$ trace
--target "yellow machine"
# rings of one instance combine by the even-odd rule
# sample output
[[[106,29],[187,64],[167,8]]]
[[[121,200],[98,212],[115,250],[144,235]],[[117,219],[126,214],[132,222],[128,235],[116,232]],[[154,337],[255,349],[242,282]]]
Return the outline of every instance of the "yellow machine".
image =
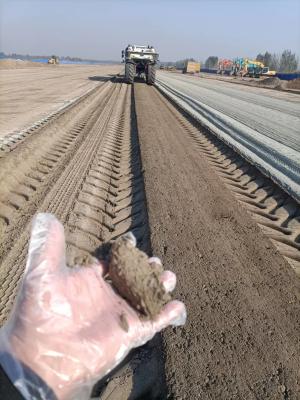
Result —
[[[183,71],[183,73],[196,73],[200,72],[200,63],[189,61],[185,64]]]
[[[246,76],[252,77],[256,77],[258,78],[261,74],[264,67],[264,64],[259,61],[253,60],[251,60],[247,58],[238,58],[234,60],[233,61],[233,75],[239,75],[243,77]]]
[[[59,64],[59,58],[56,56],[55,55],[51,56],[48,60],[48,64],[56,65]]]

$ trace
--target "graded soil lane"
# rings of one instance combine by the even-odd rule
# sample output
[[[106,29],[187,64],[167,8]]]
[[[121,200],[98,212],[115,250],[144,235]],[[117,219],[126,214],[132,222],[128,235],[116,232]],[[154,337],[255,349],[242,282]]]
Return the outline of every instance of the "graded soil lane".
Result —
[[[211,79],[196,78],[182,74],[171,74],[164,72],[159,72],[158,79],[172,88],[211,108],[214,112],[218,112],[256,131],[263,136],[270,138],[295,150],[300,152],[300,140],[299,136],[300,116],[300,97],[296,94],[272,91],[267,89],[249,87]]]
[[[174,118],[175,109],[166,107],[164,98],[153,88],[137,82],[135,88],[136,110],[151,234],[152,253],[162,258],[165,267],[177,272],[178,282],[175,297],[184,301],[189,312],[186,327],[170,329],[163,333],[168,391],[171,399],[271,399],[298,399],[300,395],[299,376],[300,354],[299,330],[300,322],[300,283],[294,272],[231,194],[200,154],[193,141]]]
[[[3,68],[0,62],[0,137],[28,126],[64,105],[69,101],[77,97],[82,95],[90,89],[94,88],[101,82],[108,79],[111,74],[118,74],[121,70],[121,66],[117,65],[59,65],[57,66],[44,64],[39,67],[30,67],[19,69],[12,69]]]

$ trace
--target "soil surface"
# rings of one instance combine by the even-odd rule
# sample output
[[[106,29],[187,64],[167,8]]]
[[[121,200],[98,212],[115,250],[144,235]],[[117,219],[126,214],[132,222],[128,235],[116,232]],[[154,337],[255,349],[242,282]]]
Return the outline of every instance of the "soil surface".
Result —
[[[26,60],[14,59],[2,59],[4,60],[0,60],[0,69],[14,69],[19,68],[38,67],[49,67],[50,65],[43,63],[30,61]]]
[[[295,89],[300,90],[300,78],[298,78],[287,82],[286,87],[290,89]]]
[[[208,112],[214,113],[213,118],[218,119],[220,112],[221,116],[219,125],[229,137],[231,123],[237,130],[241,130],[241,136],[249,134],[248,128],[256,131],[260,135],[257,139],[262,145],[266,145],[264,142],[264,137],[274,139],[274,141],[267,141],[268,146],[278,145],[282,144],[300,152],[300,138],[299,134],[300,118],[300,96],[296,94],[262,88],[239,85],[233,85],[232,83],[211,79],[202,79],[198,77],[187,76],[183,74],[173,74],[159,71],[157,75],[160,83],[164,84],[173,90],[176,90],[195,101],[202,104],[198,108],[197,104],[193,104],[197,113],[203,104],[204,108],[200,111],[201,116],[209,120],[204,107],[210,107]],[[234,124],[243,123],[243,128]],[[272,81],[278,78],[266,78]]]
[[[168,392],[171,399],[268,399],[273,400],[298,399],[300,395],[299,376],[300,350],[299,334],[300,318],[300,282],[291,268],[231,194],[199,153],[195,144],[175,120],[174,115],[177,111],[166,106],[165,99],[152,87],[137,83],[135,87],[137,118],[151,234],[153,253],[162,258],[165,267],[177,273],[178,283],[175,296],[186,303],[189,318],[185,327],[166,330],[163,334]]]
[[[248,86],[266,88],[270,89],[274,89],[282,91],[291,91],[298,94],[300,93],[300,86],[296,83],[297,79],[291,81],[287,81],[279,79],[278,77],[262,76],[260,78],[242,77],[238,76],[222,75],[212,73],[208,73],[200,72],[199,74],[195,74],[193,78],[202,78],[214,80],[222,81]],[[173,71],[172,74],[183,74],[177,71]],[[288,84],[291,82],[296,82],[293,84]]]
[[[3,60],[0,69],[0,137],[29,126],[38,120],[45,117],[50,113],[55,111],[69,101],[83,94],[88,90],[98,85],[110,75],[121,71],[122,67],[118,65],[51,65],[29,62],[29,67],[25,61],[26,68],[14,68],[8,60]]]
[[[168,399],[200,399],[295,400],[300,397],[298,372],[300,360],[299,338],[300,310],[299,304],[300,290],[299,278],[228,190],[218,175],[214,172],[181,116],[154,88],[138,82],[133,87],[123,83],[122,79],[106,80],[114,69],[98,66],[55,66],[35,69],[6,70],[7,85],[0,71],[2,105],[0,115],[3,125],[14,129],[52,107],[58,101],[81,94],[94,85],[96,89],[75,105],[0,153],[0,325],[5,322],[15,300],[26,262],[30,225],[35,212],[46,211],[55,214],[65,227],[67,246],[67,263],[74,265],[98,256],[104,243],[112,241],[131,230],[135,234],[138,249],[161,257],[165,267],[176,272],[178,283],[174,297],[184,301],[189,312],[186,327],[169,329],[163,334],[164,352],[160,335],[131,355],[114,377],[100,387],[101,399],[118,400],[165,399],[165,389],[169,394]],[[288,221],[283,227],[286,234],[297,237],[296,207],[288,203],[282,221]],[[269,90],[270,96],[295,96]],[[242,87],[248,93],[267,90]],[[290,221],[296,226],[295,231],[289,228]],[[257,181],[257,188],[265,184]],[[163,366],[163,354],[165,359],[165,372]],[[193,134],[200,134],[196,127]],[[126,331],[126,319],[122,324]],[[260,196],[268,198],[263,191]],[[243,166],[237,159],[236,164]]]

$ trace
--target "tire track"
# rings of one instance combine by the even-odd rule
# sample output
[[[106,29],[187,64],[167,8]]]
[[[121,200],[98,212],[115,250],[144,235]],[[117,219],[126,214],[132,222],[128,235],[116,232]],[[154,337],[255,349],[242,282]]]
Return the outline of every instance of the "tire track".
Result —
[[[89,112],[58,140],[54,140],[51,148],[43,150],[38,160],[34,159],[27,172],[19,174],[17,182],[5,191],[5,202],[1,202],[0,213],[4,234],[1,243],[3,251],[2,264],[0,272],[1,297],[0,302],[0,325],[6,320],[12,307],[25,266],[31,218],[38,211],[50,212],[56,215],[65,227],[67,250],[67,261],[70,266],[88,262],[91,256],[101,257],[104,242],[114,239],[130,230],[135,234],[139,248],[150,252],[149,229],[134,102],[133,91],[131,86],[116,82],[108,84],[94,110]],[[110,390],[119,386],[118,378],[126,382],[126,390],[122,385],[122,399],[133,398],[157,398],[163,390],[164,384],[163,362],[161,356],[161,339],[157,336],[150,344],[133,353],[121,372],[111,375],[109,382],[101,383],[97,389],[97,393],[105,397]],[[154,372],[149,376],[143,372],[144,363]],[[77,131],[82,133],[82,139],[74,146],[78,137]]]
[[[80,144],[70,152],[70,148],[75,135],[73,130],[54,144],[52,149],[46,151],[38,162],[34,161],[28,173],[19,175],[16,187],[8,189],[5,197],[6,201],[1,203],[0,212],[2,224],[2,237],[1,244],[2,252],[1,281],[2,285],[0,306],[1,322],[7,317],[18,288],[18,284],[25,264],[30,220],[37,211],[46,211],[54,213],[65,225],[67,239],[68,259],[71,265],[80,257],[90,254],[98,255],[97,249],[103,241],[115,238],[129,230],[133,230],[137,237],[142,248],[149,246],[147,238],[147,217],[139,157],[139,149],[136,132],[131,131],[131,91],[125,84],[116,83],[107,87],[101,103],[102,111],[90,119],[90,113],[86,118],[90,121],[83,121],[75,127],[79,130],[89,125]]]
[[[87,98],[97,92],[98,92],[99,86],[97,86],[89,90],[82,95],[71,100],[56,110],[45,117],[39,120],[30,126],[21,130],[22,131],[16,131],[6,135],[0,139],[0,158],[5,157],[6,154],[16,149],[16,147],[32,134],[39,132],[39,130],[47,126],[52,122],[56,120],[70,110],[80,104]]]
[[[262,173],[209,131],[203,128],[199,123],[173,103],[177,111],[174,115],[183,128],[191,137],[199,150],[206,158],[215,171],[222,180],[249,212],[265,234],[272,240],[278,250],[287,260],[298,275],[300,275],[300,206],[295,200],[280,188],[270,179],[264,176]],[[169,101],[163,97],[164,103],[170,108]]]
[[[65,166],[68,163],[86,138],[89,131],[101,113],[104,105],[114,89],[111,81],[99,89],[95,97],[82,104],[82,109],[75,109],[70,116],[66,116],[58,123],[54,123],[34,137],[29,138],[12,153],[0,161],[1,169],[0,175],[2,182],[0,197],[0,231],[2,239],[0,245],[0,259],[11,248],[18,233],[28,222],[37,209],[37,204],[41,203],[53,182],[57,180]]]

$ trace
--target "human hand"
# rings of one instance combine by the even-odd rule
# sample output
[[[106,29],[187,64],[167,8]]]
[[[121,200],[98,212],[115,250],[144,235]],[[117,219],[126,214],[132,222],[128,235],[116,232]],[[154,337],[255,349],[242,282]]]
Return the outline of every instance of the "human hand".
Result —
[[[169,325],[177,326],[185,323],[186,313],[184,304],[178,301],[170,301],[154,320],[141,320],[135,310],[113,290],[103,277],[106,272],[106,266],[102,263],[96,263],[88,267],[67,268],[65,258],[65,240],[63,227],[55,217],[50,214],[38,214],[34,222],[29,247],[28,258],[24,277],[14,309],[9,320],[0,332],[0,351],[11,355],[17,365],[19,376],[15,378],[8,364],[2,363],[3,367],[25,398],[34,398],[29,393],[29,386],[33,387],[22,371],[24,365],[40,377],[59,399],[87,399],[95,382],[108,373],[123,360],[130,350],[144,344],[160,331]],[[176,283],[176,276],[168,270],[160,276],[167,291],[173,290]],[[39,394],[48,399],[48,395],[41,390]]]

